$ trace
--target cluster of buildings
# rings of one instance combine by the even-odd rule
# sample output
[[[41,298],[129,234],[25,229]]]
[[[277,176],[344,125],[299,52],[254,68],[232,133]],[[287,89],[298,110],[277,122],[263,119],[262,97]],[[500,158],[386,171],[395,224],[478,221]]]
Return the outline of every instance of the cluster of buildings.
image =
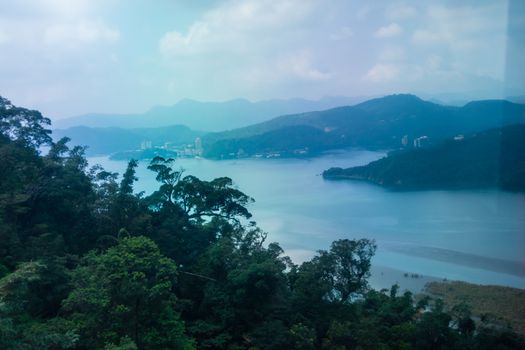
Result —
[[[424,136],[417,137],[412,140],[412,144],[414,148],[421,148],[430,145],[430,139],[428,136],[424,135]],[[406,148],[410,144],[408,135],[404,135],[401,139],[401,143],[403,148]],[[464,139],[464,135],[460,134],[453,137],[454,141],[460,141]]]
[[[429,139],[427,136],[423,136],[416,138],[413,140],[413,144],[414,148],[420,148],[425,146],[428,145]]]
[[[172,151],[176,152],[177,156],[180,157],[186,158],[201,157],[203,154],[203,149],[201,137],[197,137],[193,144],[180,144],[174,145],[170,142],[166,142],[163,146],[153,146],[151,140],[145,140],[141,142],[140,150],[146,150],[156,148]]]
[[[419,136],[421,137],[414,138],[412,144],[414,148],[419,148],[424,147],[428,145],[430,140],[428,136]],[[409,147],[407,146],[410,144],[408,135],[404,135],[401,139],[401,143],[403,148]]]
[[[310,153],[308,147],[304,147],[306,148],[295,149],[292,151],[287,152],[271,151],[264,153],[258,153],[252,156],[255,158],[278,158],[284,155],[285,156],[289,156],[287,155],[293,154],[293,156],[306,156]]]

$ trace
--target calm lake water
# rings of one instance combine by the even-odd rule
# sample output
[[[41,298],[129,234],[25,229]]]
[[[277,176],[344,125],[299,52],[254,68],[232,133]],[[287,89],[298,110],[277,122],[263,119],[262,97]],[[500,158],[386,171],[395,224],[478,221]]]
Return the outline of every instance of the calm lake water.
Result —
[[[215,177],[227,176],[233,179],[238,188],[256,200],[250,209],[259,226],[268,233],[268,242],[277,241],[296,263],[310,258],[319,249],[327,249],[332,241],[341,238],[369,238],[377,240],[378,250],[373,260],[375,267],[374,285],[387,288],[387,278],[380,278],[384,271],[398,271],[402,279],[402,272],[414,273],[441,279],[462,280],[475,283],[504,285],[525,288],[525,195],[492,190],[393,192],[371,184],[351,181],[325,181],[320,175],[323,170],[335,166],[345,167],[364,164],[381,157],[383,153],[364,151],[353,151],[329,154],[312,159],[250,159],[219,161],[200,159],[180,159],[176,162],[190,174],[209,180]],[[146,169],[147,163],[142,161],[137,172],[139,179],[135,190],[150,193],[157,188],[153,173]],[[105,157],[89,158],[90,164],[100,164],[108,170],[122,173],[126,166],[126,161],[112,161]]]

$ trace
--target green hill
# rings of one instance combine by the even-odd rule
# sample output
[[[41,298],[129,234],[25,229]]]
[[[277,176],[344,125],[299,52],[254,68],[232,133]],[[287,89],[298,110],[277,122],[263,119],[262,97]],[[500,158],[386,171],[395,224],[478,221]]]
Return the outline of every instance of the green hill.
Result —
[[[120,152],[134,151],[140,149],[142,141],[151,141],[152,147],[157,147],[164,146],[165,143],[171,143],[173,146],[185,144],[193,144],[196,137],[202,136],[203,132],[192,130],[185,126],[181,125],[176,125],[172,126],[159,128],[144,128],[128,129],[112,127],[106,128],[92,128],[83,126],[54,130],[52,135],[56,141],[65,136],[70,137],[72,145],[88,146],[87,155],[105,155]]]
[[[525,125],[514,125],[490,130],[469,136],[461,140],[449,140],[439,145],[427,148],[421,148],[398,152],[393,152],[389,156],[364,166],[354,167],[346,169],[332,168],[322,173],[325,179],[352,179],[369,181],[392,189],[451,189],[474,188],[499,188],[516,191],[525,191]]]
[[[415,95],[400,94],[370,100],[354,106],[340,107],[328,110],[282,116],[263,123],[220,133],[208,133],[204,138],[205,155],[212,158],[230,157],[242,150],[244,155],[269,152],[291,153],[295,150],[308,148],[310,153],[332,149],[351,147],[362,147],[372,149],[396,149],[402,146],[401,140],[406,135],[410,145],[418,137],[427,136],[431,142],[436,143],[459,134],[466,134],[517,123],[525,123],[525,106],[501,100],[488,100],[471,102],[462,107],[445,106],[422,100]],[[274,137],[279,134],[278,129],[290,130],[310,130],[302,136],[291,139],[285,137]],[[316,133],[305,127],[317,129]]]

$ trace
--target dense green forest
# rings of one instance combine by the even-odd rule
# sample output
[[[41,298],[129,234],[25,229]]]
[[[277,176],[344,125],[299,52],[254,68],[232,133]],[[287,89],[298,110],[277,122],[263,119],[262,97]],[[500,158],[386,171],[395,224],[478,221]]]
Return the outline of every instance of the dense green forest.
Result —
[[[134,193],[136,161],[131,161],[121,177],[96,166],[89,168],[82,147],[69,147],[67,138],[53,142],[48,129],[50,121],[38,112],[14,106],[6,99],[0,98],[0,348],[8,350],[43,349],[326,349],[524,349],[525,340],[507,328],[493,325],[486,319],[475,321],[464,304],[445,311],[442,301],[425,298],[416,303],[410,293],[400,294],[396,285],[390,290],[375,291],[367,287],[371,261],[376,248],[374,242],[365,239],[334,241],[328,250],[319,252],[309,261],[296,266],[276,243],[265,243],[266,235],[252,221],[249,205],[253,200],[235,187],[229,177],[205,181],[177,170],[175,160],[157,157],[149,165],[159,183],[158,190],[148,196]]]
[[[405,151],[393,152],[386,157],[366,165],[346,169],[334,168],[324,171],[323,176],[328,179],[350,179],[365,180],[395,189],[453,189],[476,188],[499,188],[512,191],[525,191],[525,125],[512,125],[501,128],[488,130],[459,140],[452,139],[433,147],[409,149]]]

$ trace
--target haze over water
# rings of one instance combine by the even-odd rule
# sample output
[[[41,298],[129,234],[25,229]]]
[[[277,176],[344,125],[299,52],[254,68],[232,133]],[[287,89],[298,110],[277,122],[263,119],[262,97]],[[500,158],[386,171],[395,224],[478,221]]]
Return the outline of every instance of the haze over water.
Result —
[[[318,249],[328,249],[332,241],[343,238],[355,239],[362,238],[376,239],[378,250],[373,260],[376,275],[385,268],[423,275],[482,284],[496,284],[525,288],[525,195],[491,190],[393,192],[371,184],[352,181],[326,181],[320,175],[322,171],[334,166],[345,167],[364,164],[381,157],[383,153],[357,150],[357,151],[333,153],[311,159],[246,159],[222,161],[199,159],[177,159],[177,165],[186,169],[186,174],[192,174],[206,180],[222,176],[231,177],[238,188],[256,200],[250,207],[253,218],[268,235],[267,242],[277,241],[296,264],[310,258]],[[146,169],[147,161],[141,161],[137,172],[138,180],[134,190],[150,193],[158,187],[153,173]],[[89,158],[90,164],[100,163],[108,170],[122,173],[126,166],[125,161],[112,161],[104,157]],[[374,275],[372,285],[387,287],[389,283]]]

